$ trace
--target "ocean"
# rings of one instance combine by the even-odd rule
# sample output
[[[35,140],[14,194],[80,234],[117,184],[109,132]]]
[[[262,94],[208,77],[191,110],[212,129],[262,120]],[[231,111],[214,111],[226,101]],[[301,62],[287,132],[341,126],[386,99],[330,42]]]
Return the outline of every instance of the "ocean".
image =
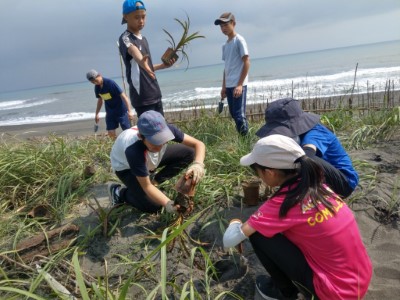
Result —
[[[251,58],[247,99],[247,103],[256,103],[268,100],[273,100],[289,96],[299,99],[345,95],[350,91],[355,81],[355,88],[354,93],[360,93],[384,91],[388,80],[393,81],[395,91],[400,89],[400,40],[395,41],[302,53],[254,59]],[[0,93],[0,126],[6,126],[39,123],[64,122],[89,119],[93,119],[97,101],[95,97],[92,84],[86,81],[75,83],[37,88],[12,92]],[[220,98],[220,93],[223,64],[221,64],[183,69],[165,70],[157,72],[157,77],[162,91],[164,110],[188,109],[200,106],[209,107],[216,106]],[[122,77],[113,78],[123,88]],[[103,107],[102,118],[105,115]]]

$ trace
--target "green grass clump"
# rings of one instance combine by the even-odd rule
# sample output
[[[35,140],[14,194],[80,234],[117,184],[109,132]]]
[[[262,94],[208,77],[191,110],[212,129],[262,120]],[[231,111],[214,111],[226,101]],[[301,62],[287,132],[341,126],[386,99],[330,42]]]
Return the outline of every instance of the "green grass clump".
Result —
[[[81,201],[92,184],[110,177],[109,170],[109,160],[108,155],[111,144],[109,140],[84,139],[80,140],[64,137],[49,136],[49,138],[17,143],[13,142],[0,144],[0,197],[1,201],[0,212],[3,217],[0,222],[5,224],[0,228],[0,245],[8,241],[17,230],[22,219],[26,218],[30,210],[39,205],[45,205],[50,212],[51,222],[58,223],[62,221],[73,205]],[[96,170],[94,176],[85,176],[85,169],[88,165]],[[24,223],[31,223],[27,219]],[[37,229],[34,225],[32,230]]]
[[[17,299],[24,297],[34,299],[64,298],[71,299],[50,282],[51,276],[76,297],[83,299],[129,299],[133,289],[145,299],[175,299],[221,299],[228,294],[231,299],[242,299],[229,290],[221,291],[215,289],[215,271],[214,262],[219,255],[212,245],[204,245],[191,239],[187,234],[186,229],[197,224],[203,229],[216,222],[220,231],[224,230],[228,221],[220,214],[221,209],[231,206],[242,180],[253,175],[250,169],[239,166],[239,159],[248,153],[258,139],[254,133],[262,126],[262,122],[251,122],[250,132],[247,137],[238,136],[232,119],[203,114],[201,118],[177,125],[185,132],[206,143],[206,175],[196,188],[195,209],[191,216],[171,226],[172,216],[164,212],[157,216],[158,224],[155,228],[148,228],[143,216],[139,216],[132,226],[142,229],[143,239],[132,241],[131,253],[125,254],[115,253],[120,262],[112,265],[104,258],[104,276],[95,279],[85,272],[79,259],[93,240],[102,238],[106,243],[111,236],[118,233],[118,227],[123,221],[108,222],[116,216],[101,209],[97,211],[99,226],[87,232],[77,244],[41,260],[41,269],[37,271],[34,265],[20,261],[14,252],[16,243],[22,238],[59,225],[77,203],[86,202],[92,197],[89,192],[94,184],[104,183],[114,177],[110,169],[109,154],[113,142],[109,139],[98,139],[91,137],[80,139],[51,136],[45,139],[13,143],[1,142],[0,147],[0,250],[0,298]],[[347,150],[371,146],[373,142],[387,140],[399,127],[399,109],[357,116],[350,111],[336,111],[322,116],[322,121],[338,135]],[[364,174],[360,178],[364,185],[366,194],[376,186],[376,171],[373,166],[363,161],[355,160],[353,165]],[[173,273],[174,266],[169,261],[169,251],[180,251],[178,264],[187,260],[188,274]],[[39,205],[50,206],[51,217],[46,219],[29,218],[27,214],[30,209]],[[394,195],[387,204],[391,214],[398,212],[397,199]],[[166,192],[172,199],[175,192],[170,187],[175,183],[173,179],[165,183]],[[348,202],[354,203],[362,199],[362,194],[356,194]],[[92,176],[85,175],[85,169],[89,166],[96,170]],[[138,252],[142,255],[140,261],[133,258]],[[393,190],[395,196],[398,192],[398,181]],[[126,270],[114,273],[122,265]],[[200,280],[196,277],[199,272],[204,275]]]

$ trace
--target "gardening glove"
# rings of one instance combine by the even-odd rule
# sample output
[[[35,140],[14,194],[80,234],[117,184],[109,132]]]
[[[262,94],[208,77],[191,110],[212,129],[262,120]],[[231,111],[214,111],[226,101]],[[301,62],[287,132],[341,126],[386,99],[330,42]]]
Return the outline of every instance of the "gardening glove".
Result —
[[[177,208],[178,210],[177,206],[175,206],[173,201],[170,200],[170,202],[169,200],[165,206],[166,211],[169,213],[177,213]]]
[[[223,239],[223,245],[224,249],[234,247],[242,242],[247,238],[243,232],[241,228],[242,226],[242,222],[238,219],[232,219],[230,223],[224,234]]]
[[[195,184],[196,184],[201,180],[205,173],[204,164],[200,162],[194,161],[189,167],[187,171],[186,172],[185,176],[189,177],[192,176],[192,183]]]

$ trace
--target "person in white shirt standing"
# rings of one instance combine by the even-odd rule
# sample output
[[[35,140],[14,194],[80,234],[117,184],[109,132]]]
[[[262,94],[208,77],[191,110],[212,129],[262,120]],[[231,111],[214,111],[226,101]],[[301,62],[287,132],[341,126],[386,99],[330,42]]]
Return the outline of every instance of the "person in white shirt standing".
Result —
[[[249,53],[246,41],[241,35],[236,33],[235,30],[236,23],[234,15],[229,12],[222,14],[219,18],[215,20],[214,24],[220,26],[222,33],[229,37],[222,49],[222,58],[225,63],[221,93],[221,100],[227,98],[229,110],[230,113],[235,122],[237,131],[242,135],[247,135],[248,131],[248,123],[246,117],[246,100],[248,76],[250,65]]]

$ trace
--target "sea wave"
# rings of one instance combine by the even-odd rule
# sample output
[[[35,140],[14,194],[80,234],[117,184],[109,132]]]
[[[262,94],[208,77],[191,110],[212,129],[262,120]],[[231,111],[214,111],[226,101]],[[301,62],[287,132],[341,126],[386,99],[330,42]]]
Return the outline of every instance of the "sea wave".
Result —
[[[78,112],[73,112],[75,113],[62,114],[50,115],[46,115],[30,117],[24,117],[5,120],[0,122],[0,126],[10,126],[28,124],[54,123],[61,122],[66,122],[84,120],[89,120],[94,118],[94,113]],[[104,118],[106,113],[100,113],[100,118]]]
[[[59,100],[60,99],[55,98],[43,99],[38,100],[35,98],[31,98],[33,99],[16,100],[12,100],[8,101],[0,102],[0,109],[3,110],[8,110],[25,108],[43,105],[55,102]]]
[[[269,80],[261,79],[251,80],[251,76],[248,84],[247,99],[255,101],[261,98],[275,99],[283,96],[292,95],[300,99],[312,96],[325,97],[346,95],[351,89],[355,93],[366,93],[372,91],[377,92],[384,91],[387,87],[388,80],[394,82],[395,89],[399,89],[400,83],[400,67],[388,67],[386,68],[370,68],[354,70],[350,70],[326,75],[300,76],[285,78],[277,78]],[[203,101],[208,104],[220,99],[221,86],[213,86],[211,87],[197,87],[164,95],[163,101],[169,105],[187,106],[194,102]]]
[[[394,67],[392,68],[380,68],[359,70],[356,74],[354,70],[327,75],[303,76],[299,77],[265,80],[259,80],[249,81],[247,88],[247,100],[249,103],[263,99],[276,99],[293,95],[294,98],[303,99],[309,97],[321,97],[342,96],[347,94],[350,90],[355,93],[379,92],[387,90],[388,79],[392,81],[392,85],[397,91],[400,86],[400,67]],[[166,107],[171,108],[175,106],[181,107],[194,106],[197,102],[212,103],[220,100],[221,87],[197,87],[191,90],[180,91],[166,95],[163,99]]]

